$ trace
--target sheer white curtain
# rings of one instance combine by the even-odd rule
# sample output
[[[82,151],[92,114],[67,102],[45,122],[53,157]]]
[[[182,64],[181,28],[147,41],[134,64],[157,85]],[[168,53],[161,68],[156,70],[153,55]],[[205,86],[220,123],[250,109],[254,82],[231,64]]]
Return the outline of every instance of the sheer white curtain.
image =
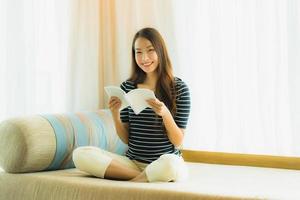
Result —
[[[102,55],[100,65],[105,75],[100,85],[111,84],[118,84],[129,76],[130,68],[130,47],[133,34],[142,27],[149,26],[157,28],[165,38],[176,75],[186,81],[190,87],[192,98],[192,110],[183,148],[203,150],[262,154],[285,155],[300,155],[300,106],[300,71],[298,66],[300,65],[299,2],[295,0],[273,0],[259,1],[247,0],[243,1],[231,0],[167,0],[163,1],[157,0],[150,1],[146,0],[113,0],[111,1],[100,1],[101,13],[100,17],[101,25],[101,52],[106,51]]]
[[[0,7],[0,113],[0,120],[15,116],[25,115],[39,113],[47,113],[86,110],[92,110],[98,108],[98,37],[98,12],[97,1],[85,1],[83,6],[81,1],[59,0],[52,1],[42,0],[0,0]]]
[[[190,86],[192,98],[192,107],[191,118],[185,140],[185,148],[218,151],[263,154],[290,155],[300,155],[299,117],[300,87],[299,31],[300,25],[299,21],[300,7],[299,2],[291,0],[283,1],[271,1],[201,0],[190,0],[185,2],[177,1],[173,4],[174,18],[176,30],[175,35],[177,47],[178,62],[176,66],[179,73]]]
[[[36,113],[90,110],[105,106],[103,86],[109,84],[118,84],[129,76],[130,68],[130,47],[133,34],[142,27],[149,26],[157,28],[162,34],[166,41],[175,70],[175,74],[187,82],[191,89],[192,101],[192,112],[183,147],[201,150],[284,155],[300,155],[300,73],[300,3],[296,0],[269,0],[264,1],[208,0],[152,0],[113,0],[109,1],[88,0],[84,1],[78,0],[51,1],[41,0],[0,0],[0,120],[13,116]]]
[[[99,27],[99,0],[70,0],[69,5],[71,9],[71,22],[68,24],[71,26],[69,58],[68,56],[69,63],[67,67],[69,71],[67,75],[68,79],[67,86],[68,84],[66,106],[69,111],[77,111],[88,110],[90,111],[98,109],[100,104],[99,91],[99,83],[102,79],[101,70],[99,70],[99,32],[101,31]]]
[[[66,68],[69,31],[69,19],[68,15],[69,11],[68,6],[63,2],[59,4],[54,1],[40,1],[28,0],[22,1],[12,0],[2,1],[0,6],[1,20],[1,66],[0,83],[1,87],[0,110],[0,119],[15,116],[30,114],[40,112],[52,112],[65,110],[66,98],[66,86],[65,82],[67,69]]]

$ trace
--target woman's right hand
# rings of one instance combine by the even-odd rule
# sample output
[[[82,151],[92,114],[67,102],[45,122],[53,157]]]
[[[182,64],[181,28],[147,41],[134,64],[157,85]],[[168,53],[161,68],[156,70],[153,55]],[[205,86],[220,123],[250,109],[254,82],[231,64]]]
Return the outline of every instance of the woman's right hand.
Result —
[[[109,108],[111,111],[113,115],[119,114],[119,112],[121,105],[121,101],[118,97],[114,96],[112,96],[109,101]]]

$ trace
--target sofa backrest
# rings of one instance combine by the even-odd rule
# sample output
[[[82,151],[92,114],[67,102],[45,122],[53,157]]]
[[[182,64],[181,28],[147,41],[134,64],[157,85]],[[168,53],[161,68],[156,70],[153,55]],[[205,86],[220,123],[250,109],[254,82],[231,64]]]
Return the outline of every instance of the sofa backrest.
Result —
[[[28,172],[63,169],[75,167],[72,160],[72,153],[74,149],[80,146],[96,146],[109,151],[122,155],[127,151],[127,146],[119,138],[116,132],[110,111],[105,109],[93,112],[87,112],[64,114],[58,114],[38,115],[29,117],[15,118],[3,121],[0,125],[0,166],[7,172],[13,173]]]

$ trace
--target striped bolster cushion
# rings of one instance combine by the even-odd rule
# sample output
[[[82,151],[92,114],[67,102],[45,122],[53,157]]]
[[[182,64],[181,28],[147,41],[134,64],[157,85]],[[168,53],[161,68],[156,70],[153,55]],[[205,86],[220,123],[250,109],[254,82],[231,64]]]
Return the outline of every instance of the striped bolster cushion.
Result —
[[[122,142],[117,135],[111,115],[109,110],[103,110],[93,112],[86,112],[67,114],[63,114],[39,115],[31,117],[16,118],[7,120],[0,124],[0,166],[7,172],[15,173],[24,172],[31,172],[47,170],[53,170],[70,168],[74,167],[72,159],[72,151],[79,146],[96,146],[101,148],[118,154],[123,155],[127,149],[127,145]]]

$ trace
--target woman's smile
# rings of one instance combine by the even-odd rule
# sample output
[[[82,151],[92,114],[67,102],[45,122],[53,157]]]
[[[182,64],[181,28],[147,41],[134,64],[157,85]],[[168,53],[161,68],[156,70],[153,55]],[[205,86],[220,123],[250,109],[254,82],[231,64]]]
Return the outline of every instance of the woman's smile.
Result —
[[[143,66],[144,67],[149,67],[154,63],[152,62],[146,62],[148,63],[144,63]]]

